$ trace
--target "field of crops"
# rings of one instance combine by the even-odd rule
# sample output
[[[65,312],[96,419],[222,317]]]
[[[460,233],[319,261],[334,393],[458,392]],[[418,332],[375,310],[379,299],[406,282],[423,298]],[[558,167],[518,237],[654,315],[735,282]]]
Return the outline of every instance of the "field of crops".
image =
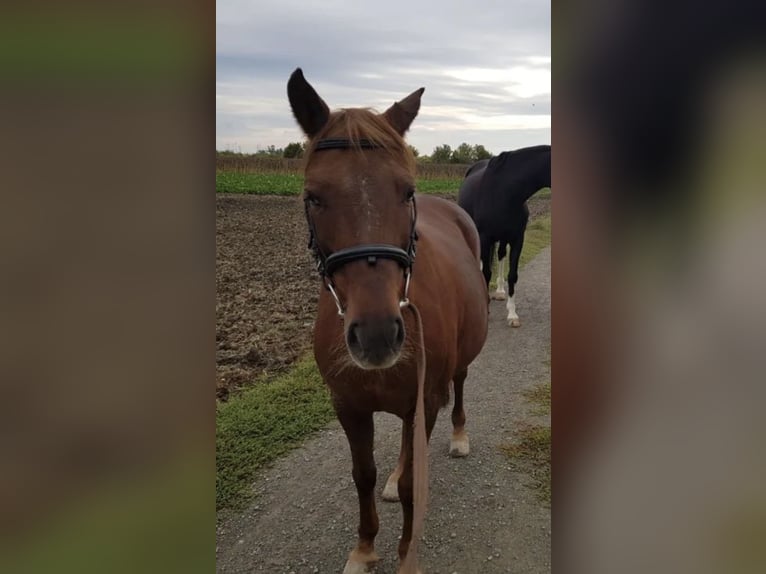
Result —
[[[303,160],[274,157],[267,157],[251,155],[247,156],[236,156],[216,155],[216,172],[225,172],[268,173],[280,173],[301,174],[303,170]],[[468,166],[467,164],[442,164],[423,162],[417,162],[417,177],[424,179],[439,179],[462,178]]]
[[[216,191],[223,193],[240,193],[282,195],[296,195],[303,191],[303,162],[299,159],[291,159],[251,156],[239,157],[217,156],[216,161]],[[417,169],[417,190],[422,193],[440,193],[457,191],[468,166],[460,164],[439,164],[419,163]]]
[[[303,175],[292,173],[247,172],[241,171],[216,171],[216,191],[220,193],[242,193],[264,195],[297,195],[303,191]],[[434,193],[457,192],[462,178],[456,178],[418,178],[416,185],[418,191],[422,193]]]

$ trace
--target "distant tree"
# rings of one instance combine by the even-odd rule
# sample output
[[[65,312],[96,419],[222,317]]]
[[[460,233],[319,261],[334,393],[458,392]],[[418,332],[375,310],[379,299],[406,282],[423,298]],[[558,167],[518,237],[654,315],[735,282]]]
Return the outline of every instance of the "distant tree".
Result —
[[[408,145],[408,147],[413,154],[415,158],[418,158],[419,156],[420,155],[418,149],[411,145]]]
[[[473,161],[478,161],[484,159],[489,159],[492,157],[492,153],[487,150],[483,145],[478,144],[474,146]]]
[[[467,164],[473,162],[474,152],[474,148],[467,143],[463,142],[452,152],[449,162],[452,163]]]
[[[452,153],[452,148],[447,144],[435,147],[431,156],[431,161],[434,163],[449,163]]]
[[[302,157],[304,149],[303,144],[298,142],[291,142],[284,148],[283,155],[284,158],[298,158]]]
[[[257,151],[255,155],[262,157],[266,156],[267,157],[283,157],[283,148],[277,148],[273,145],[269,145],[266,149],[262,149]]]

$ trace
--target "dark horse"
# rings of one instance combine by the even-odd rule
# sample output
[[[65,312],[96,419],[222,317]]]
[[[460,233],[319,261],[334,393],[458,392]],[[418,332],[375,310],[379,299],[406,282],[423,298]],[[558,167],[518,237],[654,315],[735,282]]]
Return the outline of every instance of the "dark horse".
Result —
[[[450,454],[464,457],[469,451],[463,404],[463,387],[468,367],[482,349],[487,336],[489,295],[480,272],[478,233],[469,216],[452,202],[436,197],[421,197],[415,193],[415,160],[403,137],[419,111],[422,87],[380,114],[356,107],[332,112],[297,68],[288,81],[288,96],[294,116],[309,139],[305,160],[305,187],[303,197],[312,250],[322,279],[314,335],[314,352],[319,371],[330,390],[333,406],[350,444],[353,477],[358,495],[360,518],[357,543],[347,559],[343,574],[359,574],[378,559],[373,545],[379,527],[374,494],[377,474],[373,453],[374,411],[392,412],[403,420],[400,458],[383,491],[383,499],[400,501],[403,509],[403,528],[398,550],[401,574],[416,572],[417,545],[423,525],[428,486],[428,441],[439,411],[449,403],[450,382],[454,390],[453,425]]]
[[[491,296],[496,299],[507,299],[508,323],[513,327],[521,326],[515,306],[515,285],[518,279],[518,269],[529,213],[526,201],[536,192],[551,185],[551,145],[541,145],[503,152],[488,160],[480,160],[469,167],[459,190],[458,203],[472,217],[480,236],[482,271],[488,287],[492,272],[492,259],[495,243],[499,243],[498,250],[499,267],[496,292]],[[504,287],[503,259],[510,244],[510,260],[507,278],[507,296]]]

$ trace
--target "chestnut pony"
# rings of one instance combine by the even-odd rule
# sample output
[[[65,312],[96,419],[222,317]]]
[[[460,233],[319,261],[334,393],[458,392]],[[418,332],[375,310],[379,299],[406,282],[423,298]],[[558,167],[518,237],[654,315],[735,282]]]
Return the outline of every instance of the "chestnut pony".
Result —
[[[489,294],[479,266],[479,235],[469,215],[454,203],[435,197],[415,196],[415,160],[403,137],[418,113],[423,87],[379,114],[360,108],[331,111],[297,68],[288,80],[287,93],[294,116],[309,139],[305,157],[305,188],[303,197],[312,248],[322,281],[314,334],[314,351],[318,368],[331,393],[334,408],[349,442],[353,463],[352,474],[358,493],[360,519],[357,544],[348,557],[343,574],[361,573],[378,560],[373,543],[379,527],[374,494],[377,473],[373,454],[374,412],[383,411],[397,415],[403,420],[400,458],[383,491],[384,500],[400,500],[403,510],[403,528],[399,545],[400,573],[416,572],[417,547],[423,525],[428,488],[428,441],[439,411],[449,403],[450,381],[454,387],[453,429],[449,453],[454,456],[467,456],[469,449],[463,405],[463,387],[468,367],[482,349],[488,332]]]

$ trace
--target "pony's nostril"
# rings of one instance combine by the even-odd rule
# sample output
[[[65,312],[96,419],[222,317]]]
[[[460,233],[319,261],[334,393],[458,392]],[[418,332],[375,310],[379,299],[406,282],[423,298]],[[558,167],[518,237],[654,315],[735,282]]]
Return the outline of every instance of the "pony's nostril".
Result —
[[[394,328],[393,326],[394,336],[393,340],[396,346],[401,346],[404,340],[404,326],[401,318],[396,318],[394,322]]]
[[[350,347],[356,348],[360,348],[360,342],[358,333],[359,327],[359,322],[353,322],[349,327],[347,335],[347,342]]]

